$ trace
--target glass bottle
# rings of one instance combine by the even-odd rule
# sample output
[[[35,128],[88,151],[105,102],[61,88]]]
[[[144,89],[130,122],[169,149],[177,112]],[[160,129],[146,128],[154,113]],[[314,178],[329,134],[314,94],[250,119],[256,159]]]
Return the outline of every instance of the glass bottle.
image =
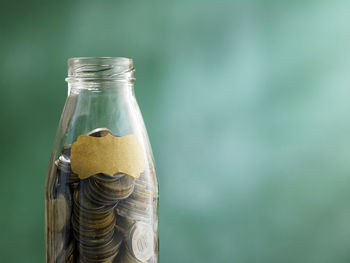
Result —
[[[98,263],[106,262],[122,263],[141,262],[158,263],[158,218],[157,214],[158,188],[151,150],[142,117],[134,95],[134,69],[131,59],[116,57],[83,57],[68,59],[68,95],[59,124],[50,159],[45,189],[46,223],[46,263],[64,263],[75,262]]]

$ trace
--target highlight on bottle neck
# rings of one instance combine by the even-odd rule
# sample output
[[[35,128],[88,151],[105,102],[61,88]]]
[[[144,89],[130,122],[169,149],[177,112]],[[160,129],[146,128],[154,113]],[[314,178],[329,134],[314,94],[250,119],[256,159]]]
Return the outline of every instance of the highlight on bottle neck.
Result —
[[[66,80],[69,84],[73,83],[88,82],[92,83],[105,82],[124,82],[131,83],[135,81],[134,74],[134,70],[133,63],[132,59],[128,58],[120,57],[78,57],[68,59],[68,76]]]

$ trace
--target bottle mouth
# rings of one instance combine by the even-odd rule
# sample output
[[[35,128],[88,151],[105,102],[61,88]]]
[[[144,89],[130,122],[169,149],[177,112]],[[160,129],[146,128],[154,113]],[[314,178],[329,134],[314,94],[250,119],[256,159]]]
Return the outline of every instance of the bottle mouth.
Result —
[[[123,57],[77,57],[75,58],[68,58],[68,76],[65,80],[69,83],[80,82],[91,82],[110,81],[135,82],[134,74],[134,70],[133,63],[132,59]]]

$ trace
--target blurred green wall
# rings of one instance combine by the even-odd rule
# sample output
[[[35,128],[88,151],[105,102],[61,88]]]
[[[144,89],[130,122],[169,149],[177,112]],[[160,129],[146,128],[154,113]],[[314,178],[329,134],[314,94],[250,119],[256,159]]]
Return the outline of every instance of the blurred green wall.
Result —
[[[43,190],[50,151],[66,95],[66,59],[75,56],[125,56],[134,58],[136,70],[136,94],[146,123],[153,148],[160,185],[160,218],[161,262],[172,263],[178,262],[199,263],[207,262],[270,263],[350,263],[350,2],[346,0],[320,1],[309,0],[291,1],[204,0],[110,1],[34,1],[0,1],[0,111],[1,115],[0,144],[1,148],[0,205],[0,262],[35,263],[44,262],[44,197]]]

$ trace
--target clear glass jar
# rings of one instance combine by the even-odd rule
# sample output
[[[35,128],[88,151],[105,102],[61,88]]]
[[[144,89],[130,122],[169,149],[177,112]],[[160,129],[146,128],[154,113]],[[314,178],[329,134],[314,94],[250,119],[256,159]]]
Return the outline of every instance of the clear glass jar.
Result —
[[[89,263],[116,262],[147,262],[158,263],[158,218],[157,214],[158,188],[151,150],[142,117],[133,91],[134,71],[131,59],[115,57],[88,57],[86,58],[72,58],[68,60],[68,95],[58,128],[50,160],[45,189],[46,221],[46,263],[85,262]]]

